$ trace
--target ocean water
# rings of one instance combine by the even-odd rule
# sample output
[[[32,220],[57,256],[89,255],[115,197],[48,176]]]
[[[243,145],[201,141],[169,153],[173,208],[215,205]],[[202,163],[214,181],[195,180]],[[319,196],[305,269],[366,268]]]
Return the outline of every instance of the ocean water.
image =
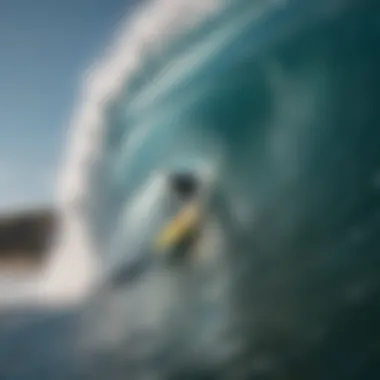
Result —
[[[196,264],[173,267],[160,264],[126,278],[125,284],[110,284],[95,294],[85,312],[86,322],[82,331],[93,354],[89,378],[128,378],[187,379],[267,379],[296,378],[347,380],[377,378],[380,371],[378,363],[379,271],[380,266],[379,199],[380,135],[378,125],[380,44],[379,7],[374,1],[337,0],[239,1],[161,1],[146,4],[122,26],[107,54],[88,72],[73,120],[65,166],[58,186],[62,228],[52,259],[51,286],[73,285],[71,295],[82,294],[104,275],[108,281],[119,267],[133,268],[150,248],[149,240],[166,217],[167,173],[190,169],[206,182],[216,178],[229,207],[217,206],[215,222],[207,225],[215,233]],[[46,331],[46,347],[58,347],[61,336]]]
[[[214,107],[236,108],[238,92],[231,103],[232,95],[216,100],[205,111],[198,100],[215,96],[208,92],[215,80],[237,62],[259,56],[261,50],[308,24],[333,17],[346,9],[358,6],[356,1],[308,2],[273,0],[259,1],[229,0],[187,1],[162,0],[143,3],[120,26],[119,31],[105,53],[86,75],[73,118],[64,168],[58,184],[58,203],[62,218],[62,232],[54,252],[53,266],[59,268],[52,277],[59,282],[61,268],[73,265],[54,265],[59,260],[67,260],[76,264],[81,281],[72,292],[84,293],[97,275],[99,267],[99,257],[113,256],[106,260],[111,265],[117,265],[117,249],[112,246],[121,244],[113,230],[122,229],[118,236],[123,235],[123,214],[128,202],[137,202],[131,195],[155,170],[169,167],[181,148],[183,166],[195,166],[203,160],[206,166],[214,167],[224,152],[217,139],[225,138],[228,128],[207,124],[207,112],[211,113]],[[287,110],[286,119],[271,131],[270,143],[282,177],[279,181],[292,181],[296,175],[300,161],[297,155],[297,140],[303,139],[302,148],[306,151],[315,133],[309,129],[304,133],[299,127],[316,105],[309,90],[324,91],[323,85],[318,89],[318,79],[327,80],[323,73],[318,73],[318,61],[315,65],[316,74],[311,78],[316,83],[306,83],[302,89],[294,90],[275,60],[268,59],[266,71],[258,63],[256,75],[251,76],[249,63],[238,73],[231,73],[231,82],[248,80],[245,91],[250,91],[250,85],[259,88],[252,100],[255,113],[266,107],[267,95],[260,76],[270,75],[275,86],[288,93],[288,99],[281,104]],[[246,220],[254,218],[252,211],[241,202],[236,207],[236,213]],[[145,206],[134,208],[148,210],[153,201],[152,194],[140,200]],[[146,217],[147,212],[133,215],[136,225]],[[168,149],[178,150],[169,158]],[[202,158],[205,149],[209,150],[208,158]],[[258,139],[266,139],[267,135],[258,133]],[[62,274],[64,283],[67,274]],[[225,91],[217,88],[213,91]]]
[[[126,181],[135,186],[134,181],[140,181],[146,173],[143,168],[149,166],[149,153],[135,168],[136,156],[141,155],[140,147],[154,128],[155,120],[161,124],[171,113],[175,116],[175,106],[169,105],[175,93],[176,82],[182,87],[191,80],[193,65],[198,65],[201,71],[200,75],[207,75],[202,66],[208,50],[219,45],[222,50],[225,38],[238,38],[231,33],[235,27],[240,28],[249,22],[252,16],[260,18],[265,12],[281,8],[281,2],[273,1],[256,2],[215,0],[207,1],[147,1],[139,7],[121,23],[119,30],[103,57],[90,68],[85,78],[72,123],[66,159],[58,186],[58,203],[62,218],[62,233],[53,254],[52,266],[61,256],[60,252],[78,268],[78,276],[83,282],[73,291],[84,294],[98,273],[98,248],[103,244],[103,252],[110,251],[104,245],[109,244],[111,227],[118,219],[117,213],[130,193]],[[136,209],[136,223],[144,218],[142,209],[148,210],[153,200],[152,195],[148,195]],[[182,107],[192,103],[192,97],[197,96],[199,84],[194,81],[195,87],[178,99]],[[224,19],[229,23],[229,28],[218,27],[205,41],[201,40],[215,25],[222,24]],[[168,128],[156,128],[156,132],[162,133],[162,142],[173,130],[168,124]],[[144,121],[140,119],[148,108],[150,113]],[[227,12],[233,12],[237,15],[229,21]],[[53,274],[58,283],[60,275],[59,271]],[[62,282],[66,282],[66,274],[62,274]],[[157,111],[157,107],[163,107],[161,111]]]

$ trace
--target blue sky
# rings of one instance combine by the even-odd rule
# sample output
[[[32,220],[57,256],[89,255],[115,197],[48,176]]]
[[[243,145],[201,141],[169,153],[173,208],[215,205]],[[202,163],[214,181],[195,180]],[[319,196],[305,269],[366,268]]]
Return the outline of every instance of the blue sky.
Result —
[[[102,51],[113,35],[115,26],[128,9],[126,4],[132,4],[130,0],[0,0],[0,211],[47,204],[52,202],[54,194],[54,184],[61,159],[64,140],[83,72]]]

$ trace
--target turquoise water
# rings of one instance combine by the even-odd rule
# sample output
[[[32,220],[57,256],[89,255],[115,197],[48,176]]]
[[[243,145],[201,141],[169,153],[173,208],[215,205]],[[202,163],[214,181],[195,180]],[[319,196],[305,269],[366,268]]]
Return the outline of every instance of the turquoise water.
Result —
[[[64,378],[135,379],[273,379],[348,380],[379,378],[378,350],[380,239],[379,147],[380,36],[379,5],[371,1],[242,1],[233,2],[185,2],[181,3],[159,2],[156,11],[150,9],[133,19],[111,55],[94,71],[74,126],[73,144],[64,178],[63,205],[67,223],[80,222],[90,250],[98,256],[104,270],[101,284],[75,316],[54,317],[35,335],[35,320],[25,332],[18,332],[18,346],[27,340],[42,353],[38,359],[31,355],[31,373],[38,366],[49,380],[54,372],[52,366],[36,365],[47,351],[56,352],[51,362],[70,371]],[[174,201],[169,174],[192,173],[206,194],[203,235],[176,262],[166,261],[154,254],[153,241],[158,231],[184,204]],[[9,366],[6,379],[32,379],[34,375],[13,373]],[[43,345],[33,345],[39,335],[45,338]]]

